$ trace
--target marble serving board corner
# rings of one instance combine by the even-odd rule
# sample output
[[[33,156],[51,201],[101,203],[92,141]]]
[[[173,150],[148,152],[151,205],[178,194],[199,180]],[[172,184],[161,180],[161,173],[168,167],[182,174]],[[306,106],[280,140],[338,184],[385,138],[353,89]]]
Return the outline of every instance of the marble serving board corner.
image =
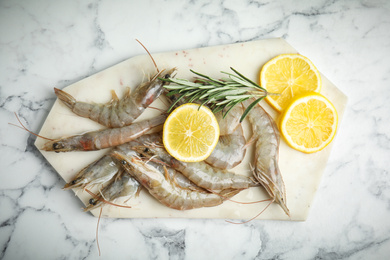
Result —
[[[189,69],[217,78],[221,77],[220,71],[229,72],[231,66],[251,79],[257,82],[259,70],[270,59],[280,54],[287,53],[297,53],[297,51],[284,40],[279,38],[257,41],[155,54],[153,56],[160,69],[177,67],[177,78],[194,78]],[[266,219],[304,221],[308,216],[312,203],[330,154],[334,141],[323,150],[313,154],[305,154],[292,149],[281,139],[279,165],[285,183],[287,196],[287,204],[291,213],[291,218],[287,216],[278,205],[274,203],[257,218]],[[115,90],[119,98],[124,94],[126,86],[133,88],[155,73],[155,68],[149,56],[143,55],[129,59],[67,87],[63,89],[81,101],[98,103],[111,101],[111,90]],[[139,197],[131,199],[125,203],[133,207],[129,209],[107,205],[103,207],[102,217],[121,218],[200,218],[249,219],[255,216],[266,206],[268,202],[252,204],[241,204],[229,201],[217,207],[205,208],[183,211],[171,209],[159,203],[143,189]],[[104,128],[102,126],[88,119],[79,117],[71,112],[67,107],[57,100],[53,106],[39,134],[51,138],[58,138]],[[98,151],[59,153],[40,151],[67,183],[83,168],[106,153],[108,149]],[[347,97],[321,73],[323,87],[321,91],[335,106],[338,112],[340,125],[347,101]],[[267,199],[268,195],[261,186],[243,191],[234,197],[234,201],[249,202]],[[237,174],[250,175],[250,163],[253,159],[253,146],[247,150],[243,163],[231,170]],[[159,112],[149,107],[137,121],[142,120],[156,116]],[[84,204],[88,204],[91,195],[79,190],[75,190],[76,194]],[[261,104],[276,121],[279,115],[262,100]],[[243,124],[247,139],[251,134],[251,129],[246,119]],[[163,101],[159,98],[151,106],[155,107],[166,108]],[[38,150],[44,145],[45,140],[38,138],[35,143]],[[99,216],[100,209],[92,210],[93,216]]]

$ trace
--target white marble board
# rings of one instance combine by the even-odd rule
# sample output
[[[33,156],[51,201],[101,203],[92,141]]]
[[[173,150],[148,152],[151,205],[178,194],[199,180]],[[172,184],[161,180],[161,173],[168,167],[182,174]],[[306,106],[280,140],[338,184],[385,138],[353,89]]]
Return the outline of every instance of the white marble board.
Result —
[[[279,38],[256,41],[164,53],[152,54],[160,69],[177,67],[177,78],[192,78],[193,76],[189,69],[214,77],[221,77],[220,71],[230,71],[231,66],[254,81],[258,81],[258,74],[263,64],[275,56],[285,53],[297,53],[297,51],[284,40]],[[287,204],[291,213],[291,218],[287,216],[277,204],[272,205],[257,219],[267,219],[304,221],[307,217],[332,148],[332,143],[320,152],[312,154],[305,154],[291,149],[282,139],[280,147],[280,159],[279,164],[285,183],[287,195]],[[147,54],[129,59],[67,87],[63,89],[81,101],[94,102],[108,102],[111,98],[111,90],[115,90],[120,98],[123,94],[126,86],[133,88],[145,80],[156,71],[151,59]],[[144,190],[138,198],[133,198],[127,202],[131,209],[121,208],[107,205],[103,207],[103,217],[122,218],[213,218],[232,219],[251,219],[265,207],[267,202],[248,205],[227,201],[222,205],[216,207],[182,211],[174,210],[166,207],[159,203]],[[102,126],[88,119],[79,117],[74,114],[64,105],[57,100],[49,114],[39,134],[51,138],[56,138],[104,128]],[[83,168],[106,153],[108,149],[92,152],[79,152],[59,153],[40,151],[67,183]],[[347,101],[347,97],[321,73],[323,87],[321,91],[335,106],[339,115],[339,126],[341,121]],[[233,197],[237,201],[250,202],[269,198],[262,188],[251,188]],[[249,147],[243,162],[232,170],[238,174],[250,175],[249,164],[253,158],[253,147]],[[137,121],[152,117],[158,114],[156,110],[148,109]],[[278,121],[278,114],[262,100],[261,105]],[[77,191],[76,195],[86,204],[91,196],[85,192]],[[246,119],[243,123],[247,139],[252,131]],[[163,108],[167,107],[161,100],[157,100],[151,106]],[[45,140],[38,138],[35,143],[38,149],[42,146]],[[95,216],[99,216],[99,209],[92,211]]]

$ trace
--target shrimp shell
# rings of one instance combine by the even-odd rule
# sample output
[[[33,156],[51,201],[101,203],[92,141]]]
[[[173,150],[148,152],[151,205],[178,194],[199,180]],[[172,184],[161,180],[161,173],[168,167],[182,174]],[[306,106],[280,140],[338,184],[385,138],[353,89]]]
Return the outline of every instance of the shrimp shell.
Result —
[[[266,190],[269,195],[275,202],[279,204],[286,214],[290,216],[289,210],[286,204],[286,191],[281,172],[280,172],[278,164],[280,138],[280,134],[276,124],[272,117],[259,105],[257,105],[248,113],[248,118],[252,125],[253,131],[253,139],[256,140],[255,147],[254,177],[257,179]],[[245,106],[250,104],[246,101]]]
[[[182,162],[177,160],[173,157],[161,146],[157,144],[144,147],[134,147],[133,149],[144,156],[151,157],[156,156],[157,158],[171,167],[179,171],[198,186],[208,190],[242,189],[246,189],[255,186],[259,186],[252,179],[245,176],[236,174],[225,170],[217,169],[204,162]]]
[[[124,97],[120,100],[113,91],[113,97],[111,101],[105,104],[101,104],[89,103],[77,101],[74,97],[62,90],[54,88],[55,93],[60,100],[77,115],[88,118],[101,124],[107,127],[116,128],[129,125],[142,114],[145,109],[155,100],[157,99],[164,90],[163,86],[169,84],[169,83],[160,80],[159,78],[164,78],[175,77],[171,75],[177,70],[174,68],[159,72],[149,81],[141,84],[136,88],[132,94],[130,94],[130,88],[127,88]]]
[[[246,141],[243,131],[242,126],[238,124],[238,126],[233,133],[225,135],[221,135],[217,144],[210,156],[204,161],[211,165],[220,169],[229,169],[233,168],[239,164],[244,159],[246,151],[245,147]]]
[[[215,114],[217,120],[219,125],[220,133],[221,136],[228,135],[234,133],[236,129],[240,124],[240,119],[243,113],[243,109],[241,105],[236,105],[231,109],[227,115],[223,119],[223,113],[222,111]]]
[[[170,167],[168,167],[160,163],[152,162],[154,161],[149,161],[148,164],[152,166],[162,173],[165,173],[167,179],[168,179],[173,182],[178,186],[179,186],[184,189],[187,189],[197,191],[205,192],[206,190],[198,186],[178,171]]]
[[[63,152],[76,151],[87,151],[98,150],[123,144],[139,137],[151,129],[164,123],[167,115],[161,115],[154,118],[131,124],[131,125],[119,128],[112,128],[90,132],[80,135],[76,135],[55,140],[45,143],[41,149],[47,151]]]
[[[208,190],[214,190],[237,189],[246,189],[250,187],[257,186],[257,184],[247,177],[223,170],[216,169],[204,162],[182,162],[172,158],[171,162],[171,166],[179,171],[188,178],[199,186]]]
[[[148,190],[151,195],[164,205],[177,210],[186,210],[204,207],[210,207],[222,204],[224,200],[237,194],[241,190],[228,190],[222,191],[220,195],[214,193],[210,193],[205,191],[193,190],[181,187],[174,182],[167,178],[165,173],[161,172],[150,164],[124,155],[120,153],[113,153],[115,158],[122,163],[123,168],[135,178]]]
[[[97,185],[106,183],[112,179],[118,172],[120,168],[116,164],[109,155],[105,155],[100,158],[87,166],[80,171],[78,173],[73,179],[66,184],[63,189],[66,190],[76,188],[88,188]]]

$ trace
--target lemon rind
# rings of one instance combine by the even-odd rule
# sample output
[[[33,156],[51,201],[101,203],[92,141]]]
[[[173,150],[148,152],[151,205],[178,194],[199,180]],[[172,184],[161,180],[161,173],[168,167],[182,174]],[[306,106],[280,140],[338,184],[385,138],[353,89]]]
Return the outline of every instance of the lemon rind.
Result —
[[[219,126],[214,114],[210,109],[205,106],[200,106],[200,110],[210,115],[213,123],[214,129],[216,130],[215,135],[214,141],[205,154],[201,156],[193,157],[185,157],[181,156],[178,152],[172,149],[169,144],[168,137],[167,129],[170,122],[182,109],[189,107],[198,110],[200,105],[193,103],[187,103],[180,106],[173,111],[168,117],[164,123],[163,128],[163,142],[164,146],[169,154],[179,161],[188,162],[197,162],[202,161],[208,158],[216,146],[218,142],[220,133]]]
[[[334,138],[336,134],[338,125],[338,114],[336,109],[332,103],[324,96],[320,94],[315,92],[306,93],[296,97],[293,100],[284,112],[280,120],[280,131],[287,144],[291,147],[297,150],[308,154],[317,152],[322,150],[330,144]],[[287,121],[286,118],[289,118],[294,108],[299,104],[307,101],[314,98],[323,101],[333,112],[335,118],[332,127],[334,130],[327,140],[323,142],[320,146],[312,148],[307,148],[304,146],[299,145],[295,143],[285,130]]]
[[[264,65],[260,71],[260,85],[265,88],[267,89],[266,85],[265,72],[270,65],[274,64],[279,60],[285,57],[288,57],[293,59],[298,57],[303,59],[304,61],[308,63],[312,71],[314,71],[318,79],[318,84],[317,89],[313,90],[310,90],[310,92],[314,92],[318,93],[321,91],[322,87],[322,82],[321,75],[319,71],[315,66],[312,61],[305,56],[298,53],[291,53],[287,54],[281,54],[273,58],[264,64]],[[272,96],[268,95],[265,99],[270,106],[280,113],[284,110],[283,109],[272,97]]]

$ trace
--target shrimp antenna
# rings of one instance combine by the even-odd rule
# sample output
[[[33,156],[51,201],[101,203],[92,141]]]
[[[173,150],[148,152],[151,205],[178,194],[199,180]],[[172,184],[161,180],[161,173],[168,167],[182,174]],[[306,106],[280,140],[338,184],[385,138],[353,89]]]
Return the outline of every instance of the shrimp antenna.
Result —
[[[16,117],[18,121],[21,126],[16,125],[16,124],[11,123],[7,123],[13,126],[17,127],[26,131],[40,138],[52,141],[56,140],[54,139],[52,139],[41,136],[31,131],[24,126],[16,113],[17,112],[14,112],[15,116]]]
[[[226,196],[224,196],[219,193],[212,190],[208,190],[207,188],[207,191],[221,197],[222,198],[228,201],[239,204],[245,204],[243,205],[249,204],[253,204],[265,202],[270,200],[272,199],[267,199],[256,201],[248,202],[244,202],[233,200]]]
[[[101,252],[98,239],[98,235],[99,225],[102,213],[102,208],[100,208],[100,211],[97,224],[96,231],[96,241],[98,250],[99,256],[101,256]]]
[[[156,155],[151,156],[153,157],[147,158],[133,157],[133,161],[136,162],[144,162],[142,163],[146,164],[151,161],[152,162],[154,162],[165,166],[169,166],[168,164],[156,158],[158,156]]]
[[[248,149],[246,148],[248,147],[256,141],[256,139],[253,134],[251,137],[246,143],[243,147],[242,150]]]
[[[164,114],[165,112],[166,114],[166,110],[159,108],[151,106],[147,107],[153,109],[154,109],[158,111],[159,111]]]
[[[255,219],[263,213],[274,201],[274,199],[267,199],[270,201],[264,209],[255,216],[248,220],[243,222],[233,222],[228,220],[224,220],[227,222],[233,224],[244,224],[249,222]]]
[[[154,64],[158,73],[160,72],[156,63],[154,59],[146,47],[137,39],[136,40],[145,50],[148,54],[152,60],[152,61]]]
[[[154,160],[157,156],[155,155],[151,156],[146,162],[147,163],[149,163],[149,162]]]
[[[244,202],[228,199],[226,200],[230,201],[234,203],[243,204],[253,204],[260,203],[268,201],[272,200],[271,199],[267,199],[256,201],[248,202]]]
[[[164,98],[163,99],[163,95],[160,95],[159,98],[162,103],[168,108],[170,107],[170,105],[167,100],[168,99]],[[165,97],[165,94],[164,96]]]

